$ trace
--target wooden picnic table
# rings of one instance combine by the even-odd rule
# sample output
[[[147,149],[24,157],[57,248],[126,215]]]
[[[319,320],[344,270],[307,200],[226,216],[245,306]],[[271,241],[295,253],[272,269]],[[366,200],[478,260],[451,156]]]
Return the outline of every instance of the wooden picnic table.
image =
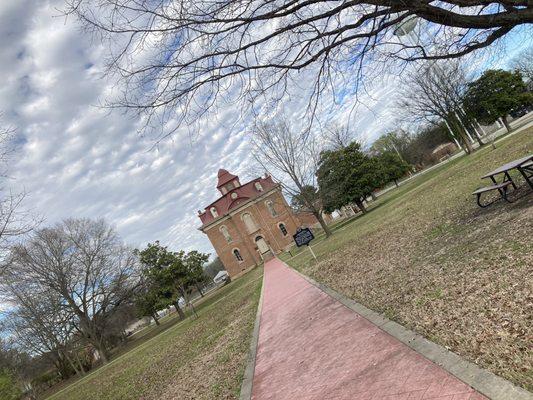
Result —
[[[515,169],[519,171],[529,185],[533,191],[533,154],[531,154],[516,160],[507,163],[490,172],[481,178],[490,178],[494,184],[494,185],[498,185],[502,183],[508,182],[512,185],[514,189],[518,189],[515,183],[512,179],[509,173],[511,170]],[[500,182],[497,181],[496,177],[503,174],[503,180]]]

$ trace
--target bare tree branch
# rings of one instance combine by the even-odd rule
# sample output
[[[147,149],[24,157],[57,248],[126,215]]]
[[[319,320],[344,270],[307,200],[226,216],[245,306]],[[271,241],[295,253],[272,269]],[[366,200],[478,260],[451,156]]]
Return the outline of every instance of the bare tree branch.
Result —
[[[114,311],[124,303],[131,300],[132,293],[139,281],[136,258],[131,250],[124,246],[116,232],[102,220],[96,221],[81,219],[70,219],[54,227],[37,230],[27,242],[13,247],[4,280],[0,284],[9,293],[14,293],[14,287],[32,287],[34,292],[53,294],[59,305],[72,315],[69,325],[75,326],[81,335],[98,350],[100,356],[105,363],[108,359],[108,347],[106,332],[113,317]],[[28,299],[24,296],[16,296],[11,300],[19,305]]]
[[[241,113],[253,112],[258,99],[276,103],[287,96],[291,85],[299,84],[304,70],[308,100],[307,113],[313,119],[323,93],[334,91],[341,76],[351,80],[351,84],[357,88],[365,80],[363,70],[367,63],[380,59],[415,60],[459,57],[490,45],[516,27],[533,22],[533,8],[530,1],[447,0],[438,2],[423,0],[347,0],[342,2],[319,0],[204,0],[193,2],[186,0],[160,1],[124,0],[67,0],[66,15],[76,15],[89,32],[99,35],[110,50],[107,73],[115,75],[123,89],[121,96],[108,100],[107,106],[124,108],[144,115],[144,126],[165,124],[167,134],[185,125],[193,125],[223,104],[236,104]],[[395,37],[396,28],[414,16],[424,21],[426,33],[417,46],[402,45]]]
[[[462,143],[467,152],[473,151],[467,132],[468,118],[464,115],[462,104],[469,80],[461,63],[448,61],[444,64],[432,63],[425,68],[410,74],[400,92],[400,99],[397,106],[414,120],[429,122],[434,124],[441,120],[445,121],[455,139]],[[482,146],[481,139],[476,136]]]
[[[327,236],[331,234],[322,216],[321,204],[317,204],[316,199],[310,196],[309,187],[316,187],[316,174],[319,152],[318,145],[311,135],[306,132],[294,132],[285,119],[274,123],[262,123],[257,125],[252,136],[253,156],[258,165],[278,178],[278,181],[282,182],[285,191],[291,195],[300,197],[305,203],[308,209],[317,219]]]
[[[0,188],[0,277],[5,267],[3,258],[16,239],[30,232],[34,227],[38,221],[26,210],[22,206],[26,196],[26,192],[14,192],[10,189]],[[8,180],[8,172],[12,154],[16,151],[13,144],[15,132],[10,128],[0,128],[0,178],[4,178],[4,182]]]

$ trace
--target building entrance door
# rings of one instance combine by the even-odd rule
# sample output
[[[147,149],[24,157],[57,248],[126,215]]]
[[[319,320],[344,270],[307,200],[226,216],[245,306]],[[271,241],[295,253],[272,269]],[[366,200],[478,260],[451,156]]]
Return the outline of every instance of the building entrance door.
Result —
[[[269,247],[266,242],[262,236],[257,236],[255,240],[257,244],[260,254],[263,254],[269,251],[270,250]]]

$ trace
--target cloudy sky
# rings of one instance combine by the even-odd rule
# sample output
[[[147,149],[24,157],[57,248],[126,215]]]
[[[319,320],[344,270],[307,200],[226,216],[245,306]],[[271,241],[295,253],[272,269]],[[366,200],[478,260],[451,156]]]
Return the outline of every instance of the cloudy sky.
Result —
[[[154,136],[138,134],[139,120],[129,115],[104,109],[98,106],[116,88],[102,77],[104,48],[81,32],[75,21],[60,16],[61,2],[19,0],[0,2],[0,66],[2,81],[0,88],[0,109],[3,125],[16,129],[18,151],[10,167],[9,185],[16,190],[25,190],[28,194],[25,206],[44,218],[44,224],[50,224],[66,217],[104,217],[116,227],[126,241],[136,246],[158,239],[176,249],[196,248],[211,252],[212,248],[204,235],[197,230],[200,222],[195,213],[216,198],[216,173],[221,166],[248,179],[250,164],[248,138],[251,121],[235,119],[237,113],[229,106],[203,125],[199,135],[189,136],[185,130],[156,145]],[[321,109],[323,120],[350,121],[367,143],[393,126],[395,117],[391,107],[396,85],[395,77],[383,77],[374,82],[355,118],[353,111],[354,97],[345,96],[342,103],[335,106],[327,105]],[[303,106],[296,101],[286,105],[285,115],[296,118]],[[521,37],[510,40],[509,51],[514,52],[525,44]]]

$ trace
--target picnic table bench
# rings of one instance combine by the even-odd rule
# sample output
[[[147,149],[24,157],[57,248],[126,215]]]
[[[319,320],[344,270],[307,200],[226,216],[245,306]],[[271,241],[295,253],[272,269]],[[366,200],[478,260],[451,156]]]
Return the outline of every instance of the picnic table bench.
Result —
[[[480,188],[473,192],[472,194],[477,196],[477,204],[482,208],[494,203],[492,202],[485,204],[481,204],[481,196],[485,193],[497,190],[500,194],[501,198],[508,202],[511,202],[508,197],[508,189],[511,185],[514,189],[518,189],[509,172],[514,169],[518,170],[533,191],[533,154],[529,155],[507,163],[481,177],[484,179],[489,178],[493,183],[493,185]],[[499,177],[503,175],[503,179]],[[501,179],[500,183],[497,179]]]

